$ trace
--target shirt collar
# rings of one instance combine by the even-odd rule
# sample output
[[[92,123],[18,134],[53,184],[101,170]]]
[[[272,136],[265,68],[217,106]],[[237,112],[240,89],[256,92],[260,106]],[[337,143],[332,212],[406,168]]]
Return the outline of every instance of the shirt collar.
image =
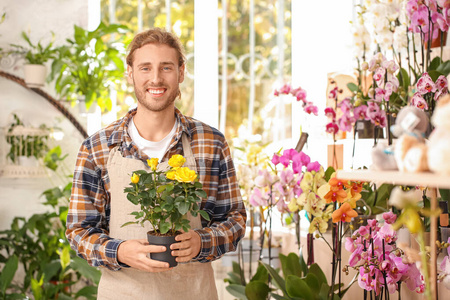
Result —
[[[132,141],[128,134],[128,128],[129,122],[133,117],[138,109],[134,108],[127,113],[124,117],[112,124],[113,130],[108,140],[108,147],[112,147],[118,144],[123,143],[129,147]],[[178,127],[176,133],[177,140],[180,140],[183,132],[185,132],[191,138],[190,125],[189,127],[190,122],[179,110],[179,109],[175,107],[175,115],[178,121]]]

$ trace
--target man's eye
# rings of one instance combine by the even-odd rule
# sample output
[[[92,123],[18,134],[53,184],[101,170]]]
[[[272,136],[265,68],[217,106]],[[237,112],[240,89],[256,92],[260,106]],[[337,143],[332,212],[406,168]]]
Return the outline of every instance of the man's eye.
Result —
[[[144,67],[140,69],[143,71],[149,71],[149,68],[148,67]]]
[[[172,69],[171,67],[163,67],[163,70],[168,71]]]

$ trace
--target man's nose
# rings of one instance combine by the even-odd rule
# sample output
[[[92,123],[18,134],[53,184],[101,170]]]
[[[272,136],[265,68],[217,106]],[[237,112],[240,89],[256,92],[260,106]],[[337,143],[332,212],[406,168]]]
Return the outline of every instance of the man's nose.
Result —
[[[161,77],[161,73],[160,70],[156,69],[155,69],[151,72],[151,76],[150,80],[152,84],[157,84],[161,83],[162,79]]]

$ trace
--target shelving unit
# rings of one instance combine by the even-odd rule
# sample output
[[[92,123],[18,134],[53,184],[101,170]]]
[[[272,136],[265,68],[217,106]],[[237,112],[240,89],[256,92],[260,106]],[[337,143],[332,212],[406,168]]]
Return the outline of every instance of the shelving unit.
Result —
[[[437,200],[437,188],[450,188],[450,176],[444,176],[432,173],[410,173],[395,171],[384,171],[362,170],[348,171],[338,170],[336,176],[339,179],[364,181],[382,183],[389,183],[397,185],[410,185],[424,186],[430,188],[431,194],[431,201],[430,208],[433,212],[438,209]],[[431,255],[430,268],[431,291],[432,299],[437,299],[437,280],[436,276],[437,270],[437,259],[436,255]],[[435,254],[437,249],[435,241],[437,240],[437,217],[433,215],[430,219],[430,251]]]

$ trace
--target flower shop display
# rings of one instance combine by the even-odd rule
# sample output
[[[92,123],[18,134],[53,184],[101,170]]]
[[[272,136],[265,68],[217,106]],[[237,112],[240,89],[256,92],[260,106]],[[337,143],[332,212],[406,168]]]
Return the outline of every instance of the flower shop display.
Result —
[[[375,219],[369,220],[367,226],[362,226],[353,233],[351,237],[346,237],[345,249],[351,253],[348,264],[344,269],[351,268],[358,270],[358,285],[365,290],[364,295],[364,299],[389,299],[389,295],[401,289],[401,284],[405,283],[408,288],[419,293],[424,293],[424,282],[421,274],[415,263],[408,261],[403,250],[396,245],[397,233],[394,229],[393,224],[396,220],[397,216],[391,212],[382,214],[384,222],[380,222]]]
[[[210,220],[209,215],[204,211],[200,209],[200,205],[201,198],[207,196],[203,190],[202,185],[198,180],[197,175],[195,171],[183,166],[186,160],[182,155],[175,154],[168,161],[170,168],[166,171],[158,170],[158,159],[152,158],[147,161],[150,171],[142,170],[138,170],[133,172],[131,179],[130,187],[126,187],[124,191],[127,195],[127,199],[132,203],[139,206],[139,210],[131,213],[135,217],[135,221],[130,221],[122,225],[139,224],[144,227],[146,221],[150,223],[151,229],[147,234],[150,243],[152,236],[161,237],[167,237],[167,251],[160,253],[152,253],[150,258],[169,262],[171,267],[178,265],[175,259],[171,254],[170,245],[175,242],[174,238],[179,232],[183,231],[188,232],[190,228],[190,221],[184,217],[189,213],[195,218],[199,214],[206,220]]]

